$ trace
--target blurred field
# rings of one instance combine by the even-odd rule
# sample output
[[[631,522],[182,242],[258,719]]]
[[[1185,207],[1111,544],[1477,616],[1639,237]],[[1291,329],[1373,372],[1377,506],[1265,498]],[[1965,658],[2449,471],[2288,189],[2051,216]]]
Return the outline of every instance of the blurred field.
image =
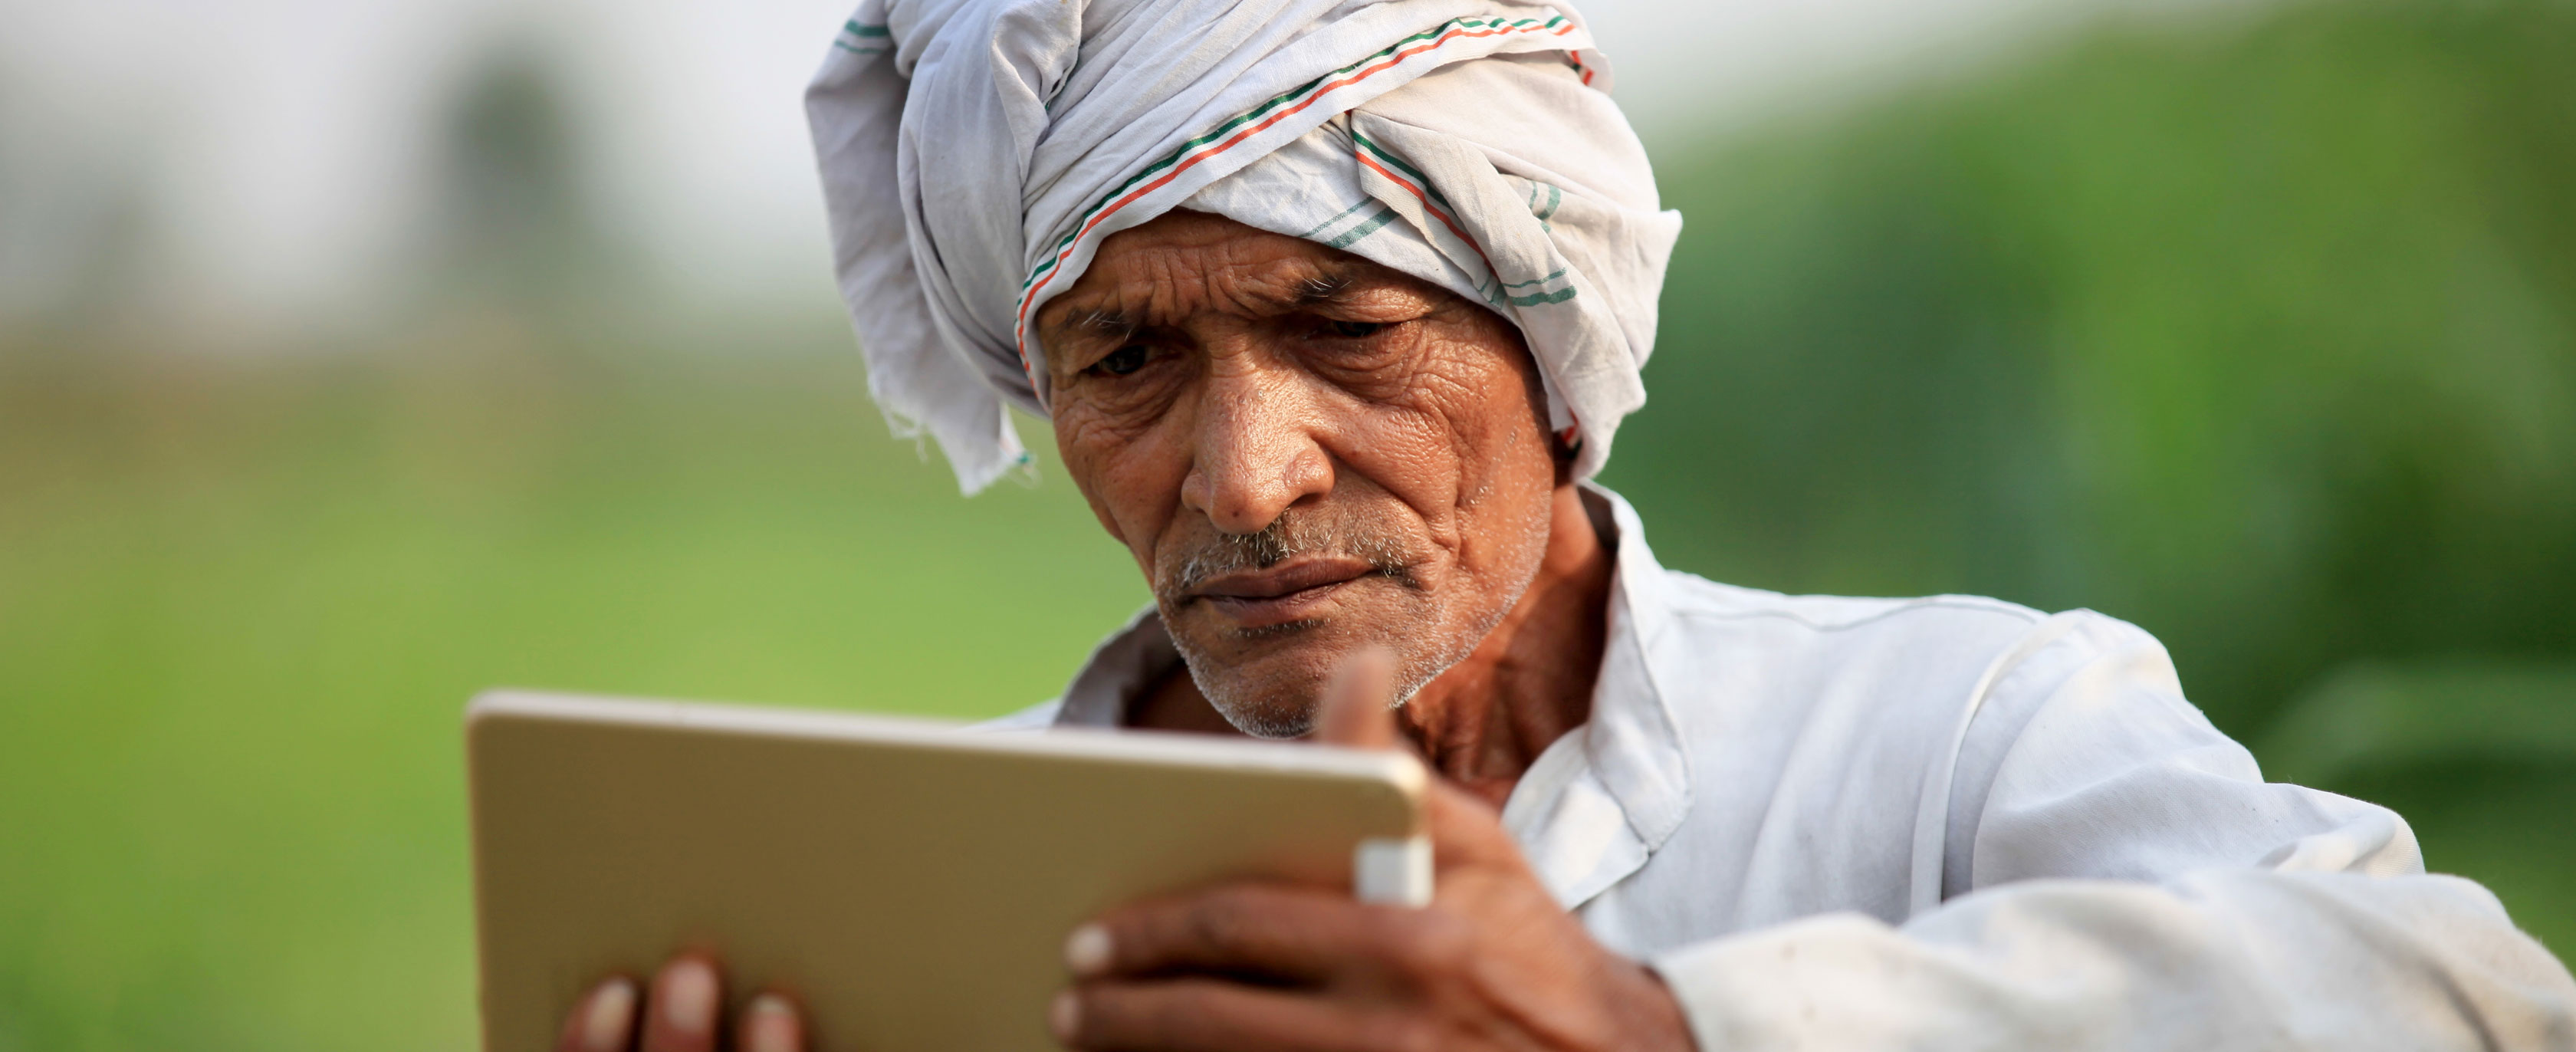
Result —
[[[1963,590],[2128,617],[2166,638],[2196,699],[2275,773],[2396,805],[2416,823],[2434,868],[2478,876],[2563,954],[2576,936],[2576,380],[2576,14],[2564,3],[2321,4],[2240,23],[2110,31],[2008,72],[1663,158],[1666,192],[1689,217],[1645,414],[1630,424],[1608,480],[1637,500],[1668,563],[1757,587],[1886,594]],[[481,226],[484,287],[356,346],[243,357],[176,353],[119,325],[0,325],[0,1050],[470,1048],[472,991],[457,709],[474,690],[502,684],[985,716],[1051,696],[1090,644],[1145,600],[1133,571],[1049,461],[1035,482],[960,501],[943,465],[886,436],[831,304],[755,325],[643,328],[527,302],[566,259],[540,221],[507,211]]]
[[[1142,588],[1061,476],[962,502],[944,468],[885,438],[853,354],[687,357],[629,344],[607,359],[465,333],[453,343],[346,360],[248,365],[104,357],[12,357],[0,389],[0,899],[0,1050],[471,1048],[470,934],[457,713],[471,692],[498,684],[987,716],[1050,697],[1093,642],[1143,602]]]
[[[1667,289],[1649,407],[1627,427],[1607,478],[1638,502],[1668,560],[1722,579],[1792,591],[1992,594],[2048,609],[2088,606],[2141,624],[2168,643],[2193,700],[2264,759],[2268,773],[2391,804],[2413,819],[2433,868],[2482,878],[2563,956],[2576,938],[2576,636],[2576,61],[2576,6],[2555,2],[2363,2],[2307,4],[2269,18],[2111,30],[2008,73],[1662,160],[1665,190],[1689,222]]]
[[[1632,424],[1610,478],[1703,527],[1666,545],[1731,578],[1817,591],[1985,591],[2048,607],[2092,605],[2144,620],[2182,652],[2204,708],[2249,734],[2335,663],[2367,657],[2576,657],[2576,119],[2576,7],[2562,3],[2363,3],[2308,6],[2265,23],[2112,32],[2012,74],[1664,161],[1668,195],[1690,220],[1669,285],[1648,410]]]

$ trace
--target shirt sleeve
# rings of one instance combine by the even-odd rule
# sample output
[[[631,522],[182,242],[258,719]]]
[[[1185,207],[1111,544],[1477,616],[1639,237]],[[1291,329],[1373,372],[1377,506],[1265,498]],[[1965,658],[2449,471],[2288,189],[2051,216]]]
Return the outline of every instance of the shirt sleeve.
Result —
[[[2184,700],[2165,650],[2143,631],[2095,614],[1998,676],[1958,751],[1943,864],[1944,900],[1896,925],[1853,914],[1830,914],[1682,948],[1655,959],[1706,1050],[1765,1049],[2576,1049],[2576,982],[2547,950],[2515,928],[2493,895],[2469,880],[2426,874],[2411,829],[2388,809],[2303,787],[2264,783],[2252,757]]]

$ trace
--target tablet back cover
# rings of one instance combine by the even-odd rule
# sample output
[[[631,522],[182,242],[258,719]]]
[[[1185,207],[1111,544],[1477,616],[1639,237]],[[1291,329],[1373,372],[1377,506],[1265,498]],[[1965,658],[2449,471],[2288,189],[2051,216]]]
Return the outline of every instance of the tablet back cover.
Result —
[[[1345,885],[1361,841],[1417,835],[1423,770],[1407,756],[1278,743],[1114,732],[978,733],[936,723],[824,713],[497,692],[476,699],[467,718],[485,1048],[491,1052],[541,1052],[553,1046],[563,1015],[589,983],[614,972],[642,978],[676,949],[703,948],[725,963],[732,1006],[760,988],[788,989],[807,1006],[814,1049],[838,1052],[935,1049],[1038,1050],[1054,1048],[1043,1021],[1048,999],[1066,983],[1060,943],[1078,922],[1119,903],[1229,878],[1272,876]]]

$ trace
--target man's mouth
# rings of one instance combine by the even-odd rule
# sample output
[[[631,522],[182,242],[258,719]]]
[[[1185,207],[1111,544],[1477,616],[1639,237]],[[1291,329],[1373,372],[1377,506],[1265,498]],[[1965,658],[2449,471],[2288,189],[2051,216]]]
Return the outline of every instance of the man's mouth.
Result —
[[[1300,556],[1267,568],[1226,573],[1206,579],[1188,593],[1188,598],[1202,599],[1223,616],[1243,629],[1272,627],[1315,617],[1338,591],[1350,583],[1378,572],[1376,566],[1353,556]]]

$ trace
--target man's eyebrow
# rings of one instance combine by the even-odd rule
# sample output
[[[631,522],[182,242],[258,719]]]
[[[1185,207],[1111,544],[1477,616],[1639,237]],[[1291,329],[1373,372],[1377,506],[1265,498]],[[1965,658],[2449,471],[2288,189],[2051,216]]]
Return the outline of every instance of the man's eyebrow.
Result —
[[[1110,306],[1084,308],[1069,304],[1066,313],[1051,321],[1041,320],[1041,330],[1057,334],[1059,338],[1096,338],[1123,339],[1145,328],[1146,322],[1136,314]],[[1273,307],[1294,310],[1338,302],[1366,283],[1367,272],[1334,271],[1313,274],[1295,281],[1284,299],[1270,297]]]
[[[1329,303],[1339,299],[1355,282],[1353,277],[1346,273],[1329,273],[1306,278],[1298,284],[1295,297],[1295,306],[1303,307]]]
[[[1141,326],[1132,315],[1110,308],[1094,308],[1074,312],[1060,320],[1055,327],[1067,334],[1124,336],[1135,331]]]

